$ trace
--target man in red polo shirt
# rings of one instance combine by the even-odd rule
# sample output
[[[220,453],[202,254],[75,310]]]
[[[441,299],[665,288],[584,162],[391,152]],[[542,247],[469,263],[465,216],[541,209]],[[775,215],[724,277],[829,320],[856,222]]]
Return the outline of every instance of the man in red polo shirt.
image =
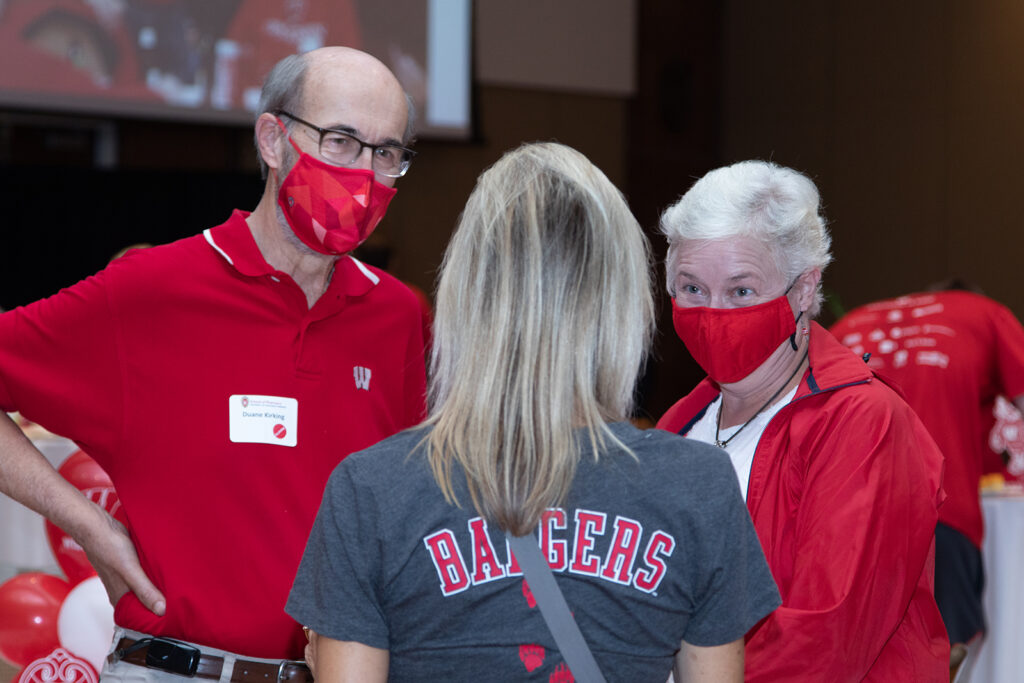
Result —
[[[987,431],[991,425],[992,402],[998,394],[1014,397],[1018,407],[1024,407],[1024,329],[1007,307],[971,291],[949,290],[919,293],[869,304],[851,311],[831,328],[833,335],[858,354],[870,354],[867,364],[894,379],[945,455],[946,469],[943,484],[948,497],[939,509],[936,536],[935,595],[952,644],[965,643],[984,628],[982,593],[984,579],[981,554],[983,525],[978,488],[982,472]]]
[[[282,60],[266,78],[254,135],[266,179],[264,196],[252,213],[237,211],[223,224],[173,244],[132,252],[96,275],[49,298],[0,315],[0,411],[14,411],[75,441],[111,475],[129,522],[126,530],[64,481],[6,416],[0,417],[0,490],[56,522],[86,549],[114,604],[118,632],[104,676],[164,678],[191,674],[246,682],[278,679],[303,679],[309,672],[281,660],[302,659],[305,637],[283,608],[328,475],[343,457],[419,421],[424,412],[425,384],[421,314],[416,297],[398,281],[348,255],[377,225],[410,161],[411,113],[401,86],[384,65],[367,54],[347,48],[324,48]],[[155,639],[156,635],[198,645],[198,649]]]

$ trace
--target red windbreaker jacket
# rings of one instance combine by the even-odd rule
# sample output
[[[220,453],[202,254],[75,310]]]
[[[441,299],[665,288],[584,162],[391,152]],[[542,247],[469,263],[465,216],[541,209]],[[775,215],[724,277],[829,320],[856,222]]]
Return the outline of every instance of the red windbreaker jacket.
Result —
[[[934,597],[934,532],[942,491],[943,456],[911,408],[857,357],[817,324],[812,324],[809,349],[810,366],[792,400],[769,422],[757,446],[749,480],[747,505],[784,604],[746,634],[746,681],[874,681],[948,681],[949,643]],[[663,415],[657,427],[685,435],[719,393],[716,385],[707,378]]]

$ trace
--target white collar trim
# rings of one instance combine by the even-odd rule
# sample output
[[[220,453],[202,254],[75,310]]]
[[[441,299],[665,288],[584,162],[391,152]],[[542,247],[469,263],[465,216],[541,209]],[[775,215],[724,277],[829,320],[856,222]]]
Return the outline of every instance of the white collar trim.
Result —
[[[367,277],[374,285],[379,284],[380,278],[372,272],[361,262],[357,259],[349,255],[349,257],[366,278]]]
[[[227,253],[215,243],[210,229],[208,228],[203,231],[203,235],[207,242],[231,265],[234,266],[233,261]]]

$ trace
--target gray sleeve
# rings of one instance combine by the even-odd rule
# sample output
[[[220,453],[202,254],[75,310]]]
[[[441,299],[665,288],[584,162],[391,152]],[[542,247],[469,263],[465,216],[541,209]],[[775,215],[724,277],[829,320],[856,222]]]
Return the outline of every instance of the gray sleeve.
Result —
[[[300,623],[327,637],[342,641],[353,641],[383,649],[389,648],[389,632],[381,604],[378,580],[381,573],[380,539],[378,535],[377,506],[372,491],[359,489],[353,476],[355,468],[348,466],[345,460],[335,469],[329,480],[289,596],[285,611]]]
[[[688,643],[699,646],[721,645],[743,637],[746,632],[782,603],[734,475],[729,464],[728,479],[717,490],[722,491],[707,521],[713,526],[704,530],[704,537],[708,539],[701,553],[700,570],[702,574],[695,585],[700,587],[695,609],[683,638]]]

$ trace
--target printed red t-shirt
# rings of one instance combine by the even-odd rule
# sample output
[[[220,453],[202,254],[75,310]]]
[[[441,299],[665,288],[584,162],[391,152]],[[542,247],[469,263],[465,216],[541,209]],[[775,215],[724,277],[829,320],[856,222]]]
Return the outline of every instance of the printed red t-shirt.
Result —
[[[855,308],[831,328],[832,334],[858,354],[870,353],[869,366],[896,381],[946,457],[943,487],[949,496],[939,510],[939,520],[965,534],[979,548],[982,542],[983,526],[978,489],[984,458],[983,448],[991,422],[991,405],[999,393],[1013,398],[1024,394],[1024,328],[1006,307],[983,296],[961,290],[914,294]]]

